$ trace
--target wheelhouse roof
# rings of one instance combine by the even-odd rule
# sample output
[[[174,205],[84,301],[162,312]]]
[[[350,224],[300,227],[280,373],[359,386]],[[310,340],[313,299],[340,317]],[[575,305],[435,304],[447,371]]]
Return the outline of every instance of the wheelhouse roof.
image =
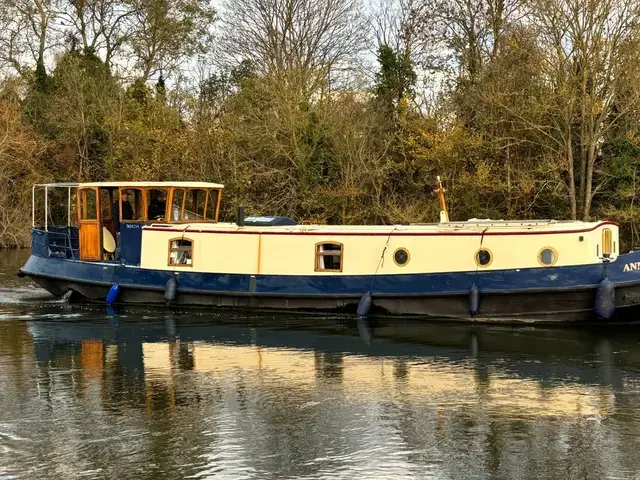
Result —
[[[223,189],[225,185],[216,183],[179,181],[174,182],[166,181],[160,182],[101,182],[79,183],[59,183],[37,184],[36,187],[65,188],[94,188],[98,187],[113,188],[134,188],[138,187],[145,188],[167,188],[171,187],[186,188],[211,189]]]

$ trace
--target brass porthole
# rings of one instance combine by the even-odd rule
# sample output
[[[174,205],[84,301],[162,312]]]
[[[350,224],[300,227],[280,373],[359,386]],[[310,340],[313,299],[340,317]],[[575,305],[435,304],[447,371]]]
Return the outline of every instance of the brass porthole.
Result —
[[[406,266],[408,263],[410,259],[410,255],[408,251],[404,248],[400,248],[396,249],[393,255],[393,259],[396,264],[397,265],[401,267]]]
[[[477,265],[482,268],[485,268],[492,264],[493,258],[492,252],[486,248],[481,248],[474,254],[474,259]]]
[[[538,253],[538,261],[542,266],[549,267],[555,265],[558,259],[558,254],[556,250],[552,247],[547,246],[542,248]]]

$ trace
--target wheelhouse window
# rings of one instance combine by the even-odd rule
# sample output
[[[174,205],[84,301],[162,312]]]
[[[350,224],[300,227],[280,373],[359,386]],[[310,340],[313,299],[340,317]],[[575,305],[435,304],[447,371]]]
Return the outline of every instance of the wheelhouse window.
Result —
[[[79,220],[97,220],[98,216],[98,206],[97,193],[95,189],[83,189],[78,192],[79,198]]]
[[[182,221],[203,221],[205,213],[206,190],[192,189],[186,190]]]
[[[170,217],[172,222],[190,222],[217,221],[220,194],[218,189],[181,189],[175,188],[172,193]]]
[[[193,258],[193,242],[191,239],[183,238],[178,238],[169,240],[169,249],[168,266],[192,266]]]
[[[341,272],[343,268],[343,245],[340,243],[332,242],[316,243],[316,258],[315,271],[324,271]]]
[[[209,190],[207,193],[207,198],[205,210],[205,219],[209,221],[217,221],[218,215],[220,196],[218,190]]]
[[[149,188],[147,192],[146,202],[147,206],[147,220],[154,222],[161,222],[165,221],[167,214],[166,209],[168,194],[168,189],[163,189]]]
[[[146,220],[145,209],[145,193],[143,189],[133,188],[119,189],[119,197],[120,201],[114,200],[113,211],[115,212],[119,212],[120,218],[120,222],[137,222]],[[119,203],[118,206],[115,202]]]

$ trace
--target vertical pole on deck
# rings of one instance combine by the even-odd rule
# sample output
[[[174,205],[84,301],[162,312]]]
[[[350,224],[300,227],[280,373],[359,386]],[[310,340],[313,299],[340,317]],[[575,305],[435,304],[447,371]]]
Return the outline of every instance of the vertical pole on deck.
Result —
[[[45,186],[45,231],[48,231],[48,187]]]
[[[32,227],[35,228],[35,191],[36,187],[35,184],[32,188]]]
[[[68,190],[68,209],[67,226],[70,227],[71,225],[71,187],[69,187]]]

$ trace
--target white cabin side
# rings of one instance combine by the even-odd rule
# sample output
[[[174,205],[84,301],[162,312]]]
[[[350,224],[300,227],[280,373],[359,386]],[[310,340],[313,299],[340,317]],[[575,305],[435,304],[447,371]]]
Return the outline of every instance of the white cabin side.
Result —
[[[607,252],[611,261],[615,261],[619,253],[618,226],[610,222],[574,222],[506,223],[463,222],[455,224],[368,227],[356,226],[239,227],[234,224],[154,225],[143,228],[140,266],[146,269],[258,275],[362,275],[395,274],[438,273],[569,266],[600,263]]]

